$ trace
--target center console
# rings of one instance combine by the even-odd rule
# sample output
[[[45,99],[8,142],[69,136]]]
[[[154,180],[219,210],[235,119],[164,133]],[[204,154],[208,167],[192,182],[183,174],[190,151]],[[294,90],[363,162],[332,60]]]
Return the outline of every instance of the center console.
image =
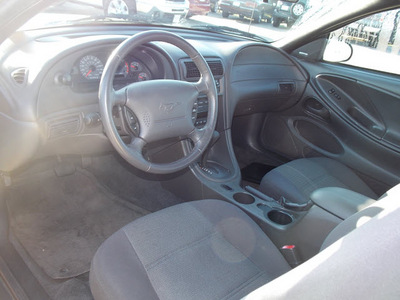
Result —
[[[242,185],[240,169],[233,148],[231,134],[231,121],[233,108],[228,97],[223,74],[215,76],[218,93],[218,115],[216,131],[208,147],[199,161],[191,165],[189,170],[170,180],[168,184],[170,189],[184,199],[220,199],[231,203],[239,207],[255,220],[277,246],[282,247],[286,245],[295,245],[298,250],[300,259],[304,261],[317,253],[329,232],[343,220],[316,205],[297,206],[288,204],[284,201],[277,201],[250,187]],[[206,123],[208,107],[208,99],[204,96],[200,96],[193,110],[194,125],[200,129]],[[181,69],[186,70],[184,78],[190,73],[186,61]],[[188,153],[190,149],[189,145],[184,146],[184,152]]]
[[[203,196],[205,199],[210,198],[217,198],[230,202],[244,210],[248,215],[254,219],[279,249],[287,245],[295,245],[298,253],[299,260],[304,261],[310,258],[319,252],[323,242],[330,231],[343,221],[342,219],[320,207],[311,203],[307,207],[291,209],[286,207],[280,202],[273,199],[247,186],[241,186],[240,181],[218,182],[208,180],[203,177]]]

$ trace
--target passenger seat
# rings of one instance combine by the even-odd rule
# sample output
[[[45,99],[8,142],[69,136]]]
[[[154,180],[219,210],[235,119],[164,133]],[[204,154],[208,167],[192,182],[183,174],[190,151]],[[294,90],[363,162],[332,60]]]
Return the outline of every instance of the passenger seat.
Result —
[[[356,173],[343,164],[333,159],[322,157],[308,158],[297,159],[273,169],[264,176],[260,184],[260,191],[278,201],[283,196],[288,202],[300,204],[304,204],[308,202],[312,193],[318,189],[328,187],[335,187],[347,189],[358,193],[375,200],[379,198]]]

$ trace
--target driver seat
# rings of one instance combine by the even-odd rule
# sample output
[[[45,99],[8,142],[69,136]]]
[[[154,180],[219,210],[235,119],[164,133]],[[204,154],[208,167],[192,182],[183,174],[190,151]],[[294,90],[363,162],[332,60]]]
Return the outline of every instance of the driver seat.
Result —
[[[145,216],[132,222],[115,233],[102,244],[93,257],[90,274],[90,286],[95,299],[231,299],[299,298],[316,299],[358,298],[363,296],[371,298],[391,298],[400,296],[400,251],[399,227],[400,213],[399,204],[400,184],[387,193],[386,197],[343,221],[328,236],[320,253],[303,264],[292,270],[277,248],[252,219],[236,206],[220,200],[202,200],[180,204]]]

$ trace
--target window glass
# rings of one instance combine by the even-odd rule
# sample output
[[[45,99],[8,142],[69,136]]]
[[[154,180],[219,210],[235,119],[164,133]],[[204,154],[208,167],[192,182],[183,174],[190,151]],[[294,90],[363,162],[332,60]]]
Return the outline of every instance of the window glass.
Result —
[[[400,9],[389,11],[376,14],[357,21],[331,33],[330,38],[333,40],[344,41],[351,44],[353,48],[353,54],[349,61],[343,62],[345,64],[389,73],[400,74],[400,30],[399,26],[400,20]]]
[[[167,31],[169,27],[178,27],[191,28],[195,30],[204,30],[251,39],[263,42],[271,42],[286,38],[297,36],[297,31],[301,34],[315,29],[315,24],[323,25],[341,16],[342,12],[356,11],[374,0],[238,0],[65,0],[61,1],[40,1],[54,3],[26,23],[20,30],[24,30],[86,24],[97,25],[115,23],[113,24],[135,25],[142,26],[148,24],[165,25]]]

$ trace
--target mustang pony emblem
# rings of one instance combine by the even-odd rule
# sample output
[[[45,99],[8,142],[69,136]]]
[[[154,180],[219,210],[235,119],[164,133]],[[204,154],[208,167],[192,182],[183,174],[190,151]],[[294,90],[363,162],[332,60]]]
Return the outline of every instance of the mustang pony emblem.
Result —
[[[168,103],[161,103],[159,107],[160,110],[165,112],[168,113],[170,112],[178,106],[181,105],[181,102],[172,102]]]

